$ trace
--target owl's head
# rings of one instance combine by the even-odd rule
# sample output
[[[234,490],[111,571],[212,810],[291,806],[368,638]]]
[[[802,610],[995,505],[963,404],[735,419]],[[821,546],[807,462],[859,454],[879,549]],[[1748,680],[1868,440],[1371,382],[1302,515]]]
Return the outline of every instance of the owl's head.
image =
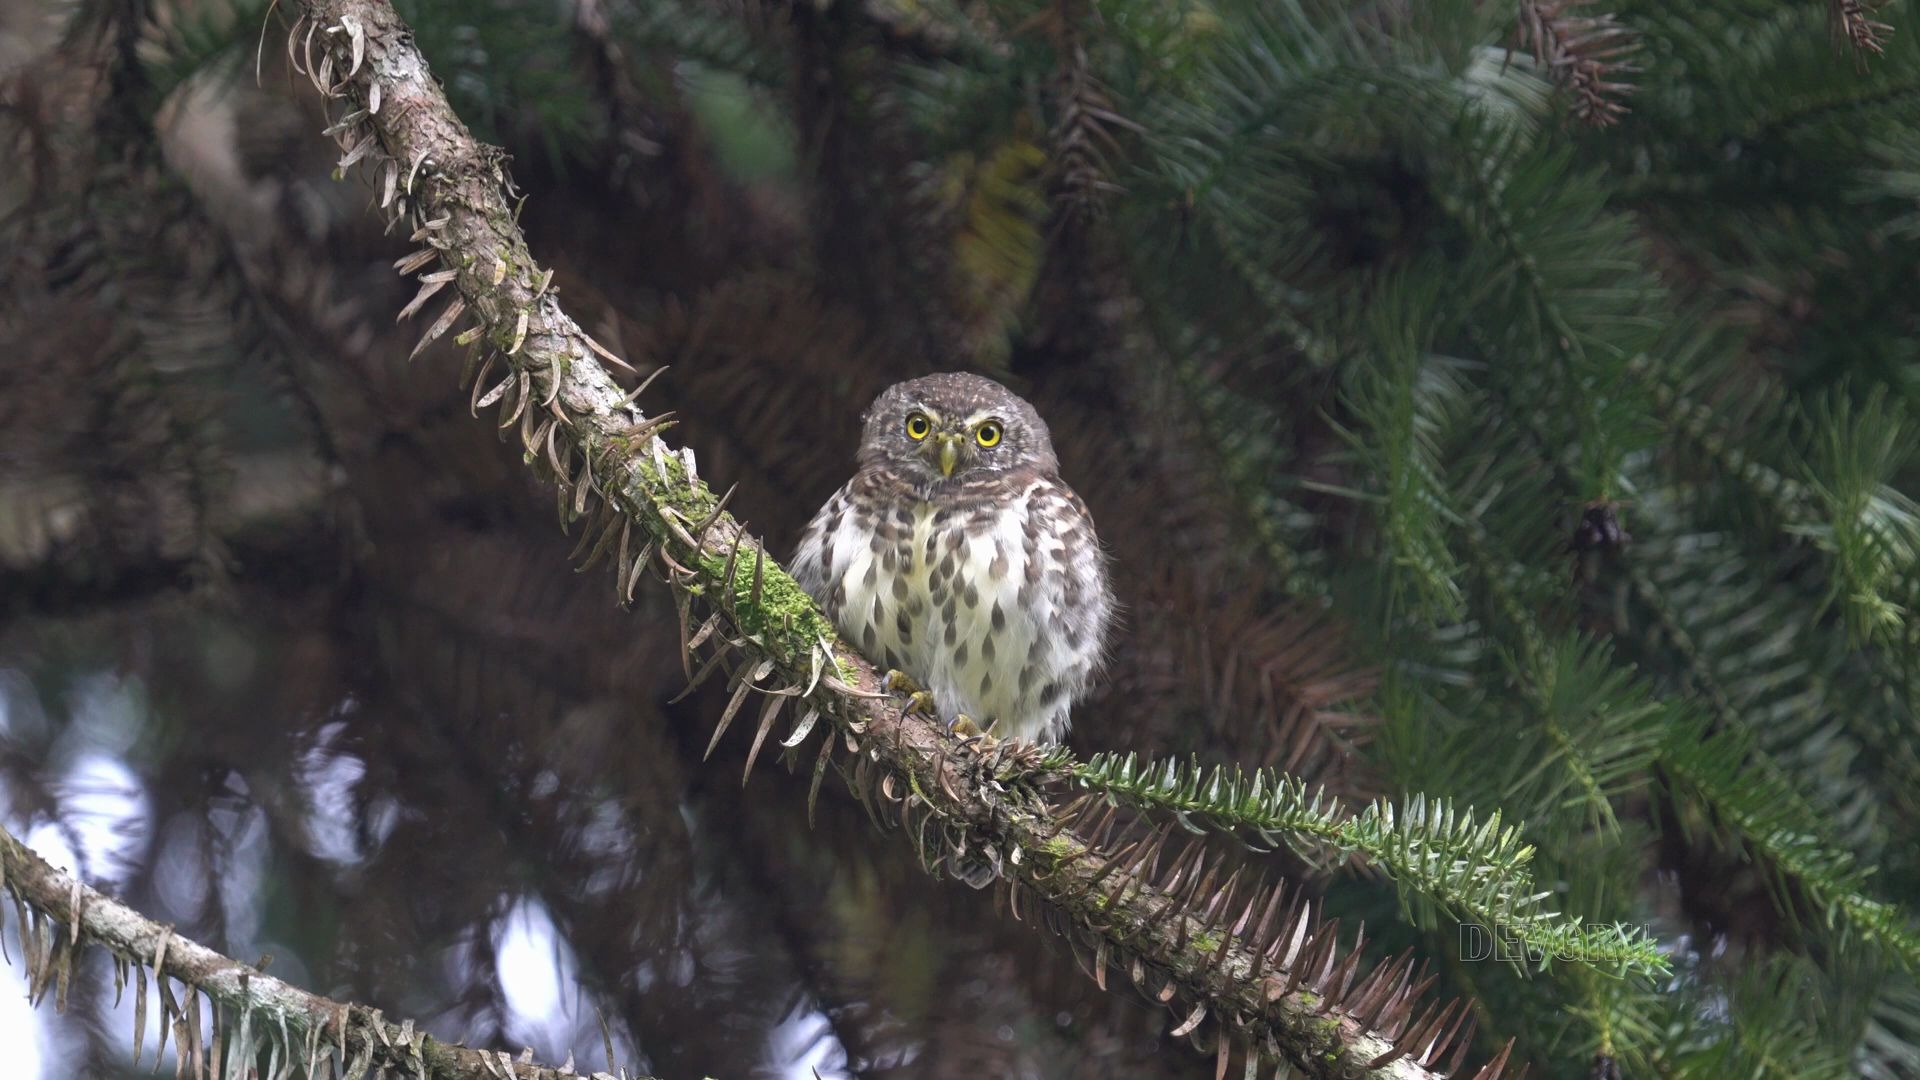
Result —
[[[881,394],[864,415],[864,432],[857,458],[862,467],[885,466],[921,486],[1023,468],[1048,475],[1057,473],[1058,463],[1046,425],[1027,402],[992,380],[969,373],[939,373],[893,385]]]

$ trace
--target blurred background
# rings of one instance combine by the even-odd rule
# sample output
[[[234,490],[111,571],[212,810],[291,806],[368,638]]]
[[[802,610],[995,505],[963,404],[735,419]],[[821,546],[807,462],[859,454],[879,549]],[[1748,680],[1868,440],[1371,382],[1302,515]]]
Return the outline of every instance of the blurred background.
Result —
[[[1465,960],[1454,920],[1367,872],[1267,856],[1384,954],[1412,945],[1476,1011],[1481,1053],[1513,1039],[1547,1076],[1920,1076],[1914,604],[1920,597],[1910,401],[1920,389],[1920,29],[1903,5],[1748,0],[1364,3],[1329,0],[414,0],[396,3],[465,122],[510,153],[529,240],[581,324],[646,374],[708,480],[777,552],[851,471],[859,411],[889,382],[936,370],[981,370],[1034,400],[1112,555],[1125,623],[1107,684],[1076,720],[1072,746],[1286,769],[1347,798],[1446,796],[1525,824],[1539,880],[1563,911],[1655,933],[1675,971],[1656,983]],[[251,0],[0,0],[0,820],[49,859],[201,942],[311,989],[414,1018],[437,1036],[601,1067],[602,1016],[622,1062],[664,1077],[1201,1077],[1213,1070],[1148,1002],[1097,989],[1062,945],[918,862],[830,783],[809,826],[805,774],[765,767],[743,788],[744,739],[700,761],[718,701],[682,689],[676,618],[662,588],[616,608],[599,573],[575,575],[552,499],[469,402],[451,346],[405,361],[422,326],[394,324],[410,294],[360,176],[339,177],[321,103],[287,66],[287,10]],[[0,968],[0,1048],[10,1077],[127,1076],[131,1022],[98,955],[64,1015],[28,1009],[19,968]]]

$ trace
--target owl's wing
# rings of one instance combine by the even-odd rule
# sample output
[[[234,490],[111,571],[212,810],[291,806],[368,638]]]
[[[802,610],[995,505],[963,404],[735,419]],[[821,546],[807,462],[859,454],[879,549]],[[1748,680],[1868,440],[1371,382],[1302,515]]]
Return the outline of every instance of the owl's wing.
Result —
[[[1057,742],[1067,731],[1072,705],[1086,693],[1101,663],[1113,609],[1106,565],[1090,516],[1077,494],[1055,477],[1042,474],[1013,482],[989,532],[968,538],[966,597],[979,585],[980,601],[959,604],[957,632],[947,641],[983,642],[957,651],[957,657],[986,659],[985,704],[1003,735]]]
[[[835,493],[818,511],[805,530],[790,567],[791,572],[800,586],[823,607],[828,606],[832,583],[838,577],[832,564],[834,560],[833,541],[848,513],[851,503],[850,482]]]
[[[1052,532],[1057,538],[1066,572],[1060,584],[1061,600],[1077,614],[1077,620],[1087,641],[1086,650],[1091,668],[1098,669],[1105,661],[1115,614],[1115,606],[1106,550],[1097,536],[1090,511],[1080,496],[1063,481],[1054,480],[1043,492],[1053,519]]]

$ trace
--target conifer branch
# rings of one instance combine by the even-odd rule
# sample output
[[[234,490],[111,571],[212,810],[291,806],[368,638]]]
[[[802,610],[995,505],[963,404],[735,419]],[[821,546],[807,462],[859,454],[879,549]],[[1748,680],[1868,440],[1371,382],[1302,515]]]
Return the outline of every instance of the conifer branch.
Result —
[[[1731,824],[1749,848],[1798,885],[1824,909],[1830,923],[1843,934],[1853,932],[1879,946],[1909,971],[1920,969],[1920,927],[1898,906],[1870,898],[1864,891],[1866,872],[1857,866],[1851,854],[1805,829],[1804,823],[1819,816],[1738,729],[1728,728],[1708,735],[1702,726],[1677,726],[1660,759],[1661,766],[1699,797],[1702,803]]]
[[[1843,933],[1855,933],[1882,948],[1909,970],[1920,960],[1920,928],[1901,907],[1870,898],[1865,891],[1865,876],[1849,852],[1810,824],[1824,820],[1770,756],[1756,748],[1747,734],[1750,723],[1738,713],[1679,616],[1641,566],[1627,569],[1628,582],[1687,665],[1687,682],[1714,712],[1718,726],[1675,719],[1657,746],[1645,744],[1653,729],[1641,729],[1631,756],[1634,763],[1656,764],[1734,829],[1746,846],[1817,902]],[[1816,411],[1818,468],[1805,468],[1806,482],[1792,480],[1748,458],[1712,429],[1712,411],[1687,402],[1650,374],[1645,358],[1635,358],[1628,369],[1651,386],[1651,400],[1715,461],[1787,517],[1782,524],[1790,534],[1815,535],[1830,554],[1850,546],[1830,538],[1853,527],[1877,537],[1897,530],[1880,522],[1885,517],[1905,523],[1904,499],[1882,482],[1911,440],[1904,436],[1904,419],[1875,393],[1857,409],[1840,399],[1825,407],[1839,418]],[[1498,611],[1508,623],[1530,670],[1545,667],[1545,634],[1495,572],[1482,529],[1470,526],[1461,530]],[[1573,492],[1571,475],[1554,448],[1525,422],[1535,452],[1550,462],[1558,483]],[[1911,559],[1911,545],[1901,538],[1861,544],[1878,557]],[[1813,492],[1836,509],[1833,528],[1815,526]],[[1891,502],[1901,505],[1874,518],[1868,510]],[[1567,763],[1584,768],[1584,763],[1569,754]]]
[[[1119,142],[1108,128],[1117,127],[1138,133],[1139,126],[1118,114],[1113,101],[1093,71],[1087,48],[1087,27],[1097,16],[1082,0],[1056,0],[1042,17],[1057,57],[1052,96],[1055,118],[1050,134],[1050,182],[1051,196],[1072,226],[1083,226],[1102,215],[1104,199],[1122,189],[1112,179],[1108,156],[1119,152]]]
[[[1626,370],[1644,385],[1656,414],[1678,438],[1749,494],[1770,515],[1777,530],[1797,543],[1809,543],[1828,559],[1829,602],[1839,602],[1855,639],[1895,649],[1913,629],[1913,616],[1903,603],[1905,585],[1920,563],[1920,506],[1891,484],[1911,455],[1911,425],[1903,410],[1875,388],[1857,405],[1838,393],[1796,411],[1775,405],[1777,423],[1804,433],[1807,449],[1797,455],[1791,475],[1766,464],[1744,448],[1707,405],[1691,400],[1661,377],[1645,356],[1630,360]]]
[[[1645,386],[1655,416],[1692,450],[1746,490],[1772,514],[1781,525],[1790,529],[1815,519],[1813,494],[1797,481],[1772,468],[1745,451],[1723,427],[1710,405],[1694,400],[1669,382],[1654,360],[1643,354],[1629,359],[1625,370]]]
[[[269,1080],[293,1077],[395,1075],[433,1080],[555,1080],[578,1076],[571,1056],[561,1068],[535,1063],[527,1053],[517,1060],[505,1052],[477,1050],[433,1038],[410,1020],[394,1023],[374,1009],[309,993],[188,939],[56,869],[0,827],[0,895],[10,895],[31,1001],[37,1004],[51,991],[58,1009],[64,1010],[86,946],[103,947],[113,955],[116,1003],[130,984],[133,990],[135,1068],[145,1048],[150,974],[159,1016],[153,1044],[156,1067],[172,1038],[179,1075],[254,1076]],[[614,1080],[613,1073],[595,1072],[591,1078]]]
[[[1637,930],[1615,926],[1588,926],[1546,908],[1529,871],[1534,852],[1515,826],[1502,826],[1499,812],[1477,822],[1471,809],[1458,812],[1450,802],[1416,795],[1403,807],[1378,799],[1357,814],[1299,779],[1272,770],[1204,769],[1197,763],[1144,761],[1132,754],[1100,754],[1067,770],[1078,785],[1134,807],[1172,813],[1189,832],[1212,830],[1235,836],[1257,851],[1285,844],[1307,858],[1362,856],[1397,882],[1404,892],[1421,897],[1467,921],[1501,931],[1526,945],[1530,954],[1653,974],[1667,969],[1655,942]]]
[[[730,693],[710,746],[756,698],[755,756],[783,711],[793,719],[781,748],[796,751],[816,730],[815,789],[839,746],[848,747],[852,788],[877,815],[904,823],[929,867],[969,849],[1002,871],[1013,908],[1042,906],[1077,945],[1092,951],[1094,977],[1104,987],[1109,969],[1123,970],[1155,1000],[1179,1009],[1178,1036],[1211,1034],[1222,1069],[1235,1054],[1255,1065],[1282,1060],[1307,1075],[1427,1077],[1444,1058],[1463,1056],[1469,1041],[1462,1004],[1418,1006],[1424,983],[1409,957],[1360,973],[1359,957],[1281,888],[1240,891],[1202,847],[1182,852],[1164,867],[1168,832],[1138,836],[1093,813],[1070,822],[1051,811],[1036,787],[1044,778],[1033,751],[1004,743],[985,761],[927,720],[902,716],[869,663],[842,642],[814,604],[700,481],[690,452],[671,452],[659,437],[667,417],[642,412],[596,358],[619,363],[566,316],[519,233],[499,152],[476,142],[452,112],[398,15],[377,0],[304,0],[289,43],[297,65],[338,113],[329,131],[343,147],[342,170],[366,163],[380,207],[424,246],[398,264],[423,282],[418,308],[444,284],[456,287],[414,353],[476,316],[453,340],[473,349],[473,409],[498,406],[503,430],[514,430],[530,466],[556,483],[563,524],[584,520],[584,568],[612,556],[618,595],[631,598],[643,574],[664,576],[680,608],[684,659],[695,683],[723,673]],[[1507,1064],[1504,1050],[1478,1075],[1497,1076]]]
[[[1290,597],[1325,596],[1329,588],[1321,576],[1309,568],[1279,526],[1273,497],[1264,488],[1275,463],[1254,445],[1261,429],[1253,424],[1235,424],[1230,409],[1246,405],[1207,381],[1193,360],[1175,357],[1168,366],[1171,383],[1181,394],[1212,463],[1230,494],[1242,528],[1253,537],[1253,546],[1261,554],[1278,587]]]
[[[1886,39],[1894,32],[1891,25],[1876,18],[1884,0],[1828,0],[1829,24],[1836,43],[1848,46],[1864,62],[1865,57],[1884,55]]]
[[[1574,115],[1583,122],[1599,128],[1611,125],[1628,111],[1622,100],[1635,89],[1619,77],[1635,70],[1625,59],[1639,47],[1634,33],[1609,14],[1590,15],[1581,13],[1593,0],[1523,0],[1519,9],[1519,35],[1545,73],[1571,95]]]

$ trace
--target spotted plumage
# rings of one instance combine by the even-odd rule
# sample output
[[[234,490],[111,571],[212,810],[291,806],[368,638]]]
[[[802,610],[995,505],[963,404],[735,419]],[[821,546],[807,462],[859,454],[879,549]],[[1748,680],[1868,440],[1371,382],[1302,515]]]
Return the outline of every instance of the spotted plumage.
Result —
[[[820,602],[846,636],[877,662],[899,670],[926,686],[941,717],[966,716],[1000,736],[1055,742],[1067,732],[1070,706],[1086,692],[1100,662],[1113,609],[1105,562],[1086,506],[1061,479],[1047,427],[1028,403],[988,378],[950,372],[897,384],[880,395],[866,413],[857,473],[818,512],[803,537],[793,566],[798,581]]]

